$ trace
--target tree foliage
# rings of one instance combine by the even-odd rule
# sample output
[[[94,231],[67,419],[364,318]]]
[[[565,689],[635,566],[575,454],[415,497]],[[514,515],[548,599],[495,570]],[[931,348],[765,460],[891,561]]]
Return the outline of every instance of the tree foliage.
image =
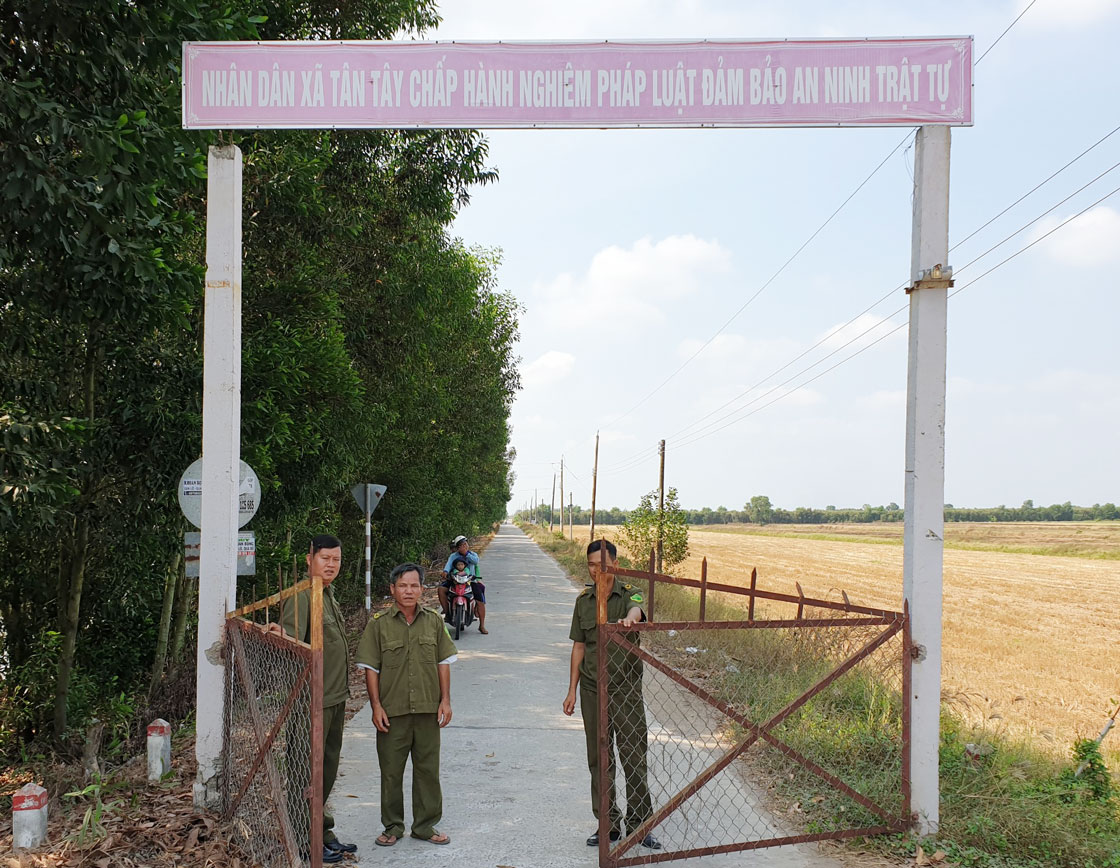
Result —
[[[51,728],[60,738],[120,690],[141,683],[157,646],[179,645],[189,616],[184,580],[170,581],[186,527],[174,498],[178,476],[200,452],[202,276],[206,149],[217,137],[180,128],[180,64],[182,40],[387,38],[432,27],[438,21],[432,0],[367,0],[336,6],[277,0],[256,3],[177,0],[156,4],[101,0],[12,3],[0,1],[0,207],[0,664],[10,672],[44,672],[44,647],[54,667],[53,707],[20,711],[16,739],[31,739]],[[375,517],[376,572],[404,558],[419,557],[454,534],[476,532],[503,516],[510,490],[508,413],[516,388],[517,305],[494,285],[495,254],[466,248],[447,234],[450,221],[477,185],[493,181],[483,137],[471,130],[225,134],[245,153],[244,210],[242,456],[260,476],[265,494],[257,519],[258,575],[240,580],[243,597],[275,588],[277,568],[289,569],[313,532],[333,531],[345,541],[341,596],[358,599],[361,522],[348,488],[359,482],[385,483],[390,491]],[[164,590],[179,593],[174,625],[160,624]],[[0,707],[16,701],[1,686]]]
[[[644,560],[650,551],[657,548],[658,540],[662,543],[662,567],[668,569],[684,561],[688,556],[688,533],[687,514],[680,508],[677,489],[671,487],[666,489],[664,511],[659,508],[659,493],[656,489],[642,496],[637,508],[630,511],[620,530],[621,537],[632,556]]]

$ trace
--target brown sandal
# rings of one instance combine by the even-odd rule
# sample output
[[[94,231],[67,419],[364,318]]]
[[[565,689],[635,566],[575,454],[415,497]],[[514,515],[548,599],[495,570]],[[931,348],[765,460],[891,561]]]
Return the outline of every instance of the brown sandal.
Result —
[[[374,840],[376,845],[384,847],[392,847],[397,843],[399,839],[397,836],[383,833]]]
[[[450,837],[437,831],[430,837],[425,838],[425,837],[414,834],[411,835],[411,837],[437,845],[446,845],[450,843]]]

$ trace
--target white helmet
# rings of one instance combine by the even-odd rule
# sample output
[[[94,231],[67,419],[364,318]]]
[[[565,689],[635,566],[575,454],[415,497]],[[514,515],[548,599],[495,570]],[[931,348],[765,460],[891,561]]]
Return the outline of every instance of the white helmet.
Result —
[[[462,542],[468,542],[467,537],[460,535],[451,540],[451,547],[455,548]]]

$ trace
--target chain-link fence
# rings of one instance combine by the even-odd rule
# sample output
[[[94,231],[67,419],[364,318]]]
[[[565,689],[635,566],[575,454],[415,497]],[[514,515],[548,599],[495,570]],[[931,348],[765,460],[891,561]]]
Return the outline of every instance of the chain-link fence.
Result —
[[[653,622],[630,627],[612,624],[599,627],[605,659],[600,662],[601,703],[598,728],[609,733],[600,750],[600,776],[613,782],[620,806],[612,808],[610,787],[600,787],[600,816],[624,832],[620,841],[600,844],[602,865],[632,865],[808,841],[899,831],[908,826],[908,784],[904,781],[909,719],[903,704],[905,616],[798,597],[796,613],[761,613],[750,620]]]
[[[320,732],[322,727],[321,686],[321,663],[318,669],[319,688],[317,704],[313,682],[316,677],[315,652],[306,644],[238,617],[229,617],[226,624],[226,681],[223,768],[223,813],[231,823],[235,838],[264,868],[319,868],[322,855],[312,831],[322,823],[321,777],[313,774],[316,765],[322,766],[322,740],[320,734],[318,751],[314,750],[313,728],[317,716]],[[314,798],[314,778],[318,778],[319,798]]]

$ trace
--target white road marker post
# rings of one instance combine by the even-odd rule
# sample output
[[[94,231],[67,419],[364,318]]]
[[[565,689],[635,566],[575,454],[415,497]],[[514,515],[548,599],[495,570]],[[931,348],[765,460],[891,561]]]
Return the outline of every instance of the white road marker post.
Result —
[[[147,780],[153,782],[159,782],[167,772],[171,770],[171,728],[169,722],[161,718],[157,718],[147,725]]]
[[[948,263],[948,234],[950,127],[946,126],[922,126],[916,137],[912,242],[912,285],[908,291],[910,299],[905,462],[904,593],[911,619],[912,646],[910,779],[912,790],[912,809],[917,819],[917,830],[922,836],[935,833],[939,826],[939,780],[938,757],[940,721],[944,504],[944,443],[946,376],[947,299],[952,280]]]
[[[242,154],[235,145],[209,148],[208,162],[202,440],[203,468],[201,539],[198,616],[196,754],[198,768],[194,789],[194,804],[200,808],[216,807],[221,796],[219,788],[224,704],[224,664],[222,649],[226,613],[236,607],[236,582],[240,440],[241,366]]]
[[[12,817],[13,849],[33,849],[45,843],[47,834],[48,791],[36,783],[27,783],[12,797]]]
[[[371,611],[371,512],[372,486],[367,484],[365,494],[365,579],[365,607],[367,614]]]

